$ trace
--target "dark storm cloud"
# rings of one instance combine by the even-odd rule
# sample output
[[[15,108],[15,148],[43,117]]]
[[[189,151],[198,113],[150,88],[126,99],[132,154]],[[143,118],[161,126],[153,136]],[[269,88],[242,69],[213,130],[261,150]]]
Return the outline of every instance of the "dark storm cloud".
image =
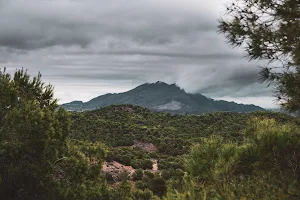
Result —
[[[195,32],[214,31],[214,18],[205,19],[205,16],[198,18],[202,15],[193,13],[186,15],[187,12],[175,12],[170,10],[166,10],[162,7],[157,7],[154,2],[146,7],[138,1],[127,2],[118,0],[108,1],[87,1],[83,3],[79,1],[56,0],[52,1],[44,0],[32,0],[29,5],[28,2],[17,0],[2,1],[0,12],[0,23],[1,27],[0,34],[0,45],[18,49],[31,49],[48,47],[58,45],[66,46],[73,45],[85,46],[99,39],[109,36],[132,40],[143,45],[154,44],[166,44],[173,43],[176,37],[181,38],[185,35],[192,39]],[[168,7],[172,9],[173,5]],[[157,2],[159,6],[159,1],[153,1]]]
[[[42,72],[45,79],[55,85],[58,97],[65,102],[76,99],[83,100],[108,92],[125,91],[145,82],[164,81],[168,83],[176,83],[189,92],[200,92],[209,96],[218,98],[227,97],[233,98],[248,97],[270,96],[271,90],[257,83],[258,63],[248,63],[240,49],[230,49],[225,42],[223,36],[216,33],[217,20],[221,14],[226,0],[213,0],[209,1],[199,0],[155,0],[149,1],[129,0],[88,0],[84,1],[72,0],[31,0],[30,2],[22,0],[0,0],[0,68],[6,67],[11,71],[21,67],[28,68],[31,73]]]

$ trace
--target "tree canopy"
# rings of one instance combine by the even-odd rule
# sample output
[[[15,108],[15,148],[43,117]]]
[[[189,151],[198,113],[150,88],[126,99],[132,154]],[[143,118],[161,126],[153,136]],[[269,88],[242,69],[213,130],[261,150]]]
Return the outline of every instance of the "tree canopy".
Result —
[[[0,175],[1,179],[0,184],[2,197],[9,197],[13,199],[26,198],[45,198],[45,195],[52,193],[52,189],[50,185],[53,185],[53,175],[54,164],[56,160],[64,156],[66,152],[70,121],[66,112],[60,109],[57,113],[53,111],[57,108],[56,101],[53,97],[53,90],[51,85],[45,86],[41,79],[41,74],[31,79],[25,70],[17,70],[12,78],[4,69],[0,73],[0,126]]]
[[[13,77],[4,70],[0,70],[0,196],[4,199],[110,199],[106,195],[108,190],[104,181],[101,181],[100,173],[101,167],[106,151],[104,146],[99,142],[94,143],[70,141],[69,135],[70,119],[68,113],[63,109],[58,109],[57,101],[53,96],[53,87],[42,82],[41,75],[31,78],[25,70],[17,70]]]
[[[219,21],[219,32],[224,33],[227,39],[228,43],[236,47],[241,46],[245,47],[246,52],[250,59],[267,60],[268,64],[262,68],[260,73],[262,81],[275,84],[276,88],[276,96],[282,106],[288,110],[293,111],[300,111],[300,0],[236,0],[227,7],[226,18]]]

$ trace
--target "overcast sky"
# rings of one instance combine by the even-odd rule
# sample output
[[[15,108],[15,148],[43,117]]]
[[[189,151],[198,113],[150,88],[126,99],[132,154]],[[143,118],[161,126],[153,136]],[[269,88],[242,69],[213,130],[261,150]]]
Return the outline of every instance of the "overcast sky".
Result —
[[[275,107],[272,89],[256,82],[260,63],[254,62],[248,62],[242,49],[233,49],[227,45],[223,36],[216,33],[217,19],[222,16],[227,0],[81,0],[0,0],[0,68],[7,67],[8,71],[12,72],[17,68],[25,67],[34,76],[39,70],[43,76],[43,80],[49,82],[55,86],[55,95],[60,99],[60,103],[76,100],[86,101],[101,94],[123,92],[146,82],[163,81],[169,83],[176,83],[188,92],[195,93],[200,93],[213,98],[234,101],[241,103],[249,103],[267,107]]]

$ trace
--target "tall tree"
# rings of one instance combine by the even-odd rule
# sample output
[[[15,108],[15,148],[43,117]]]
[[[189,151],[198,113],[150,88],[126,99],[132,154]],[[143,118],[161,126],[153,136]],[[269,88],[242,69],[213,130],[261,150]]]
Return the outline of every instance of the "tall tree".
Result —
[[[55,183],[53,174],[55,161],[63,157],[67,148],[67,139],[69,132],[69,119],[67,114],[64,110],[60,109],[56,112],[57,106],[56,101],[53,97],[53,89],[51,85],[45,85],[41,80],[41,74],[31,79],[25,70],[17,70],[12,78],[5,70],[0,70],[0,197],[6,199],[54,199],[56,194],[53,191]],[[53,195],[51,198],[49,194]]]
[[[0,70],[0,195],[1,199],[40,199],[51,200],[68,199],[73,200],[88,199],[92,200],[111,199],[111,195],[107,186],[100,173],[101,167],[106,154],[106,148],[102,143],[98,142],[93,143],[74,140],[70,140],[69,135],[70,118],[67,112],[63,108],[58,108],[57,101],[53,96],[53,87],[42,82],[41,75],[31,78],[24,69],[17,70],[13,77],[4,70]]]
[[[219,32],[224,33],[229,43],[234,46],[244,46],[246,51],[250,59],[267,60],[269,65],[263,67],[260,73],[262,81],[275,84],[276,88],[276,96],[282,106],[288,110],[293,111],[300,111],[300,0],[235,0],[232,4],[227,7],[226,18],[219,21]]]
[[[53,97],[53,89],[51,85],[45,85],[41,80],[41,74],[31,79],[25,70],[17,70],[12,78],[5,70],[0,70],[0,196],[4,199],[55,199],[57,194],[54,191],[54,165],[55,161],[63,157],[67,148],[67,139],[69,131],[69,119],[67,114],[64,110],[60,109],[56,112],[57,106],[56,101]]]

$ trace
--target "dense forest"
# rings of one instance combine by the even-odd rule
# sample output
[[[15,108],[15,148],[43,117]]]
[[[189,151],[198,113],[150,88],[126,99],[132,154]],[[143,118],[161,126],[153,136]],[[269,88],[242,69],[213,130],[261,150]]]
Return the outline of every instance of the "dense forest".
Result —
[[[299,129],[300,121],[296,118],[281,113],[269,112],[238,113],[230,112],[220,112],[197,115],[171,115],[167,113],[152,112],[147,109],[130,105],[116,105],[93,111],[77,113],[71,113],[72,124],[71,129],[71,138],[92,142],[102,141],[109,150],[107,160],[113,160],[128,166],[138,169],[135,173],[140,173],[136,179],[134,173],[130,181],[136,183],[132,190],[140,193],[152,191],[155,196],[171,199],[194,199],[211,198],[239,199],[243,197],[251,199],[274,199],[279,196],[283,198],[300,198],[298,189],[298,165],[300,160],[297,156],[299,141]],[[152,159],[158,159],[158,171],[150,176],[157,177],[157,181],[161,179],[161,184],[156,183],[160,188],[153,188],[148,175],[151,168],[151,162],[146,163]],[[158,149],[154,152],[143,152],[143,148],[133,148],[135,141],[140,141],[146,144],[154,144]],[[142,172],[147,172],[146,179]]]
[[[86,112],[68,112],[58,106],[53,94],[53,86],[42,83],[40,75],[31,78],[25,70],[18,70],[12,77],[5,70],[0,73],[0,180],[0,195],[2,199],[70,199],[110,200],[190,199],[300,199],[299,189],[300,139],[299,118],[280,113],[262,111],[250,113],[242,113],[220,112],[197,115],[172,115],[168,113],[153,112],[147,109],[130,105],[117,105]]]

